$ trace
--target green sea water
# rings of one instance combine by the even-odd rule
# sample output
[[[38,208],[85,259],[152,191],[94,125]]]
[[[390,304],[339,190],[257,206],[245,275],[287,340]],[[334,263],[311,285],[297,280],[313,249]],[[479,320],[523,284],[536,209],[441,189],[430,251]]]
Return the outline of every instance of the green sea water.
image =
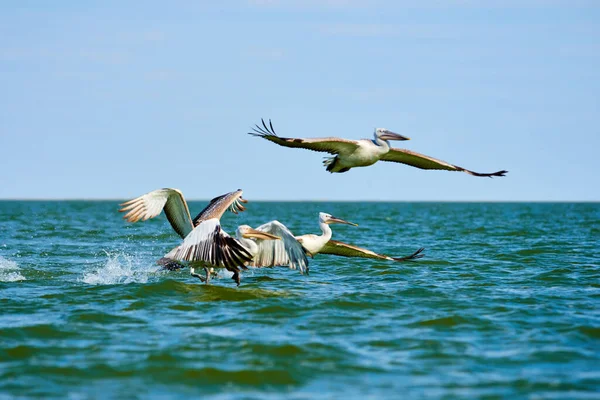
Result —
[[[408,255],[423,245],[426,257],[415,262],[399,263],[318,255],[311,260],[309,277],[284,268],[246,270],[238,289],[225,273],[208,287],[189,275],[189,271],[164,272],[154,262],[180,242],[164,217],[131,225],[121,219],[116,201],[1,201],[0,206],[0,398],[167,398],[196,397],[219,399],[438,398],[528,398],[537,399],[600,398],[600,204],[470,203],[291,203],[249,202],[247,211],[238,216],[227,214],[221,224],[231,234],[239,224],[258,225],[277,218],[297,234],[318,233],[317,215],[320,210],[357,223],[359,227],[333,225],[333,238],[394,256]],[[206,202],[191,202],[192,215],[202,209]]]

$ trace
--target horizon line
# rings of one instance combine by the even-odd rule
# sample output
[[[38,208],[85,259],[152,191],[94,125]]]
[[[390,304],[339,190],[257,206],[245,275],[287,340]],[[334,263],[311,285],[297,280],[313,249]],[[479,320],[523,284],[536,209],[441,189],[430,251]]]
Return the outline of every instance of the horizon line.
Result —
[[[423,199],[417,200],[387,200],[365,199],[340,200],[332,199],[299,199],[295,200],[275,199],[253,199],[249,202],[287,202],[291,203],[310,202],[361,202],[384,203],[434,203],[438,202],[445,203],[600,203],[600,200],[541,200],[537,199],[531,200],[466,200],[427,200]],[[0,198],[0,202],[9,201],[52,201],[54,202],[67,201],[111,202],[126,201],[129,198]],[[201,201],[205,202],[209,202],[211,198],[201,199],[193,199],[186,199],[187,202]]]

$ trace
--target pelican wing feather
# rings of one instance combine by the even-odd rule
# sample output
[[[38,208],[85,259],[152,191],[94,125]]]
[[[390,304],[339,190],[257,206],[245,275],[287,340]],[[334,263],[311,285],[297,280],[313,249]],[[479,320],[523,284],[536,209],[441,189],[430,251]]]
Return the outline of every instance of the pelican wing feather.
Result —
[[[183,243],[172,250],[163,257],[176,261],[201,262],[217,267],[223,267],[231,271],[238,271],[239,267],[246,268],[244,265],[252,260],[252,255],[243,247],[241,243],[222,230],[218,218],[214,218],[203,221],[194,228],[190,234],[184,239]]]
[[[274,130],[270,119],[268,127],[264,120],[261,120],[263,126],[256,125],[253,132],[249,132],[250,135],[261,137],[284,147],[301,148],[319,152],[325,152],[336,155],[342,153],[351,153],[355,151],[359,145],[357,141],[333,137],[319,138],[291,138],[279,137]]]
[[[308,260],[302,246],[295,238],[291,232],[286,226],[275,220],[264,224],[256,228],[256,230],[272,234],[281,238],[281,240],[261,240],[257,241],[258,251],[253,260],[249,265],[257,267],[267,267],[283,265],[287,265],[291,269],[298,269],[303,274],[309,270],[308,265]]]
[[[202,222],[211,219],[220,219],[222,216],[228,209],[235,214],[245,211],[246,209],[241,203],[247,201],[241,198],[243,193],[241,189],[236,190],[238,191],[231,192],[214,198],[209,203],[193,220],[193,226],[197,226]]]
[[[129,201],[120,204],[121,208],[118,212],[127,212],[123,218],[130,222],[144,221],[157,216],[164,210],[166,216],[172,227],[178,235],[184,238],[191,232],[193,228],[192,221],[188,207],[183,195],[179,190],[170,188],[162,188],[148,193]]]
[[[334,240],[330,240],[319,252],[321,254],[328,254],[349,257],[356,257],[397,261],[405,261],[417,259],[423,257],[422,251],[423,253],[424,248],[419,249],[411,255],[404,257],[392,257],[385,255],[376,253],[370,250]]]
[[[382,156],[380,160],[385,161],[401,163],[409,165],[417,168],[429,170],[430,169],[438,170],[459,171],[475,176],[482,177],[504,176],[509,171],[503,170],[491,173],[478,173],[446,162],[438,159],[405,149],[391,148],[389,152]]]

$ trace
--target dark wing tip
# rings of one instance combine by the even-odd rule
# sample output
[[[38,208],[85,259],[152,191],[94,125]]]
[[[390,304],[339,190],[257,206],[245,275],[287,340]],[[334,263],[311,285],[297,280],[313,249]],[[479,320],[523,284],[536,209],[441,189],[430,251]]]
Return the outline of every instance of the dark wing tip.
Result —
[[[396,261],[400,261],[398,262],[405,261],[409,261],[418,259],[423,257],[424,255],[425,254],[421,254],[425,249],[426,248],[422,247],[420,248],[412,254],[408,256],[404,257],[396,258],[392,258]]]
[[[270,118],[269,120],[269,124],[268,126],[263,118],[261,118],[262,127],[258,124],[257,124],[252,128],[253,132],[248,132],[248,134],[255,136],[267,138],[270,136],[278,137],[276,133],[275,132]]]
[[[486,176],[491,178],[494,177],[504,177],[507,172],[508,174],[508,171],[506,170],[503,170],[492,173],[486,174],[482,174],[482,176]]]
[[[503,170],[491,173],[480,173],[464,169],[458,169],[461,171],[467,172],[468,174],[479,177],[504,177],[507,172],[508,174],[508,170]]]

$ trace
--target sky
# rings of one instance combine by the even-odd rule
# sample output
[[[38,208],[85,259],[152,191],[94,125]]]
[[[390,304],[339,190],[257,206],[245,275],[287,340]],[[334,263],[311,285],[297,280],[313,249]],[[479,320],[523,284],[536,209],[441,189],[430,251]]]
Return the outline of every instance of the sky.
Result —
[[[328,0],[132,1],[47,1],[9,0],[0,2],[0,199],[128,199],[162,187],[180,188],[188,199],[208,199],[241,187],[249,200],[521,201],[600,201],[598,154],[600,147],[600,2],[593,0],[407,0],[385,1]],[[342,174],[328,174],[321,164],[323,153],[285,148],[246,134],[261,118],[270,119],[279,135],[287,137],[337,136],[351,139],[370,138],[378,126],[411,137],[411,141],[392,143],[478,172],[509,171],[505,178],[477,178],[463,173],[421,170],[404,165],[382,162]]]

